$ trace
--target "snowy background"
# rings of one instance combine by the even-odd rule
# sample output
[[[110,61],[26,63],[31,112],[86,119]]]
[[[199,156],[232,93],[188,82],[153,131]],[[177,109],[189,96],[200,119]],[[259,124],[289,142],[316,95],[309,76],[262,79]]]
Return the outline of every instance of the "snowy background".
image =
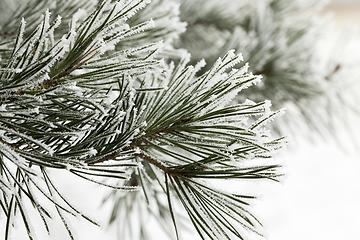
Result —
[[[291,145],[286,153],[279,156],[279,161],[285,166],[282,170],[286,175],[280,184],[267,182],[262,183],[237,183],[231,186],[260,196],[254,203],[252,212],[260,219],[264,226],[263,230],[267,240],[360,240],[359,226],[360,222],[360,151],[353,147],[339,148],[338,143],[332,142],[314,144],[305,139],[296,142]],[[332,45],[340,35],[344,33],[343,29],[349,29],[346,33],[351,33],[352,39],[343,49],[350,55],[346,56],[347,61],[353,61],[354,68],[360,65],[360,34],[353,29],[360,28],[360,0],[337,0],[323,11],[323,15],[331,12],[336,23],[327,42],[322,47],[325,54],[332,49]],[[57,181],[59,187],[69,198],[78,200],[73,203],[85,212],[92,212],[92,216],[105,223],[109,215],[110,206],[101,206],[100,200],[105,190],[85,181],[80,181],[72,175],[61,171],[53,173],[63,180],[63,182]],[[69,218],[77,238],[86,240],[101,239],[113,240],[117,239],[114,229],[98,228],[82,219]],[[51,227],[54,231],[51,237],[46,236],[45,231],[37,231],[37,239],[68,239],[66,232],[60,222]],[[351,130],[354,134],[360,135],[360,118],[353,117],[352,121]],[[18,235],[22,227],[19,223],[19,229],[12,230],[13,239],[23,239],[24,235]],[[41,221],[32,223],[36,229],[42,228]],[[184,235],[184,239],[197,239],[197,236]],[[250,238],[256,240],[264,239],[255,235]],[[4,219],[0,219],[0,227],[4,226]],[[348,138],[341,141],[345,146]],[[0,236],[3,236],[3,229],[0,228]],[[348,28],[348,22],[352,25]],[[360,136],[358,138],[360,147]],[[29,207],[28,212],[32,211]]]
[[[290,147],[289,151],[281,157],[286,175],[281,184],[263,184],[259,190],[263,197],[254,205],[254,210],[263,222],[267,240],[360,240],[359,226],[360,222],[360,151],[357,147],[340,148],[338,143],[331,142],[314,144],[308,141],[304,140],[295,143],[295,146]],[[360,69],[360,0],[337,0],[324,10],[323,14],[331,14],[335,24],[327,41],[322,47],[324,53],[331,51],[333,44],[344,34],[352,39],[342,48],[345,52],[344,58],[353,65],[355,69]],[[354,116],[350,128],[355,137],[360,134],[360,118]],[[345,137],[339,141],[344,146],[351,141]],[[360,94],[360,79],[357,79],[357,88]]]

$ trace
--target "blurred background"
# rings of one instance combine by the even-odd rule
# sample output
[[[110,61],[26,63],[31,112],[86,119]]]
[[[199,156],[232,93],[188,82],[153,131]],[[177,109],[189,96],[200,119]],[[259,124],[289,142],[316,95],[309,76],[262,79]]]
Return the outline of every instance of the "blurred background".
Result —
[[[359,225],[360,221],[360,153],[358,145],[350,149],[339,148],[339,144],[332,142],[323,142],[314,144],[304,139],[291,148],[291,151],[281,156],[286,176],[281,185],[275,184],[262,185],[261,190],[263,198],[256,203],[255,210],[265,226],[267,240],[335,240],[339,239],[350,240],[356,240],[360,239]],[[342,57],[355,69],[360,70],[360,37],[359,33],[360,25],[360,0],[333,0],[320,14],[328,15],[333,22],[331,31],[327,40],[321,48],[324,54],[330,53],[337,41],[343,41],[342,47],[343,53]],[[360,117],[353,115],[351,119],[351,130],[358,142],[360,133]],[[360,96],[360,79],[356,79],[355,86]],[[350,142],[346,136],[338,140],[345,145]]]

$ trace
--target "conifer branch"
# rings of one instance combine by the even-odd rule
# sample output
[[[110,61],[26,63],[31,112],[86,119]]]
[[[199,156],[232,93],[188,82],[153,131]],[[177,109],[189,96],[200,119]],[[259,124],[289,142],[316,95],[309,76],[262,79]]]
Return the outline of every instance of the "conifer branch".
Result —
[[[68,29],[44,7],[50,1],[30,0],[29,5],[37,8],[19,10],[3,24],[3,31],[12,34],[0,36],[0,44],[6,51],[0,51],[2,62],[0,70],[0,185],[0,206],[6,217],[6,240],[11,230],[12,219],[20,213],[29,238],[33,238],[30,219],[25,213],[26,202],[31,202],[36,209],[47,231],[51,215],[36,196],[38,192],[53,205],[70,238],[74,236],[65,220],[64,213],[75,216],[79,215],[96,225],[96,222],[80,211],[58,190],[48,170],[52,168],[57,168],[94,183],[111,188],[114,208],[109,221],[114,222],[123,216],[116,211],[121,208],[130,213],[135,209],[151,216],[160,216],[158,222],[166,223],[171,218],[178,238],[178,217],[173,206],[181,204],[201,237],[242,239],[241,231],[245,229],[256,232],[257,220],[246,208],[251,197],[217,190],[206,183],[206,179],[265,179],[278,180],[277,164],[239,167],[239,163],[248,160],[270,158],[288,141],[283,136],[274,140],[264,126],[278,116],[282,116],[283,110],[272,112],[270,101],[253,102],[248,100],[238,104],[230,105],[239,92],[259,82],[261,77],[248,73],[248,64],[240,68],[234,68],[243,60],[242,55],[230,50],[202,74],[198,74],[205,65],[203,60],[190,67],[190,55],[174,49],[170,43],[184,30],[184,23],[180,23],[177,11],[172,8],[180,8],[175,2],[138,0],[90,2],[79,0],[68,3],[64,19],[69,25]],[[147,205],[156,201],[158,212],[150,209]],[[79,6],[84,6],[89,12],[83,16]],[[14,28],[14,21],[21,22],[17,32]],[[173,57],[178,58],[178,65],[170,61]],[[145,226],[141,222],[139,233],[144,231]],[[161,201],[161,196],[165,196],[166,202]],[[168,28],[165,22],[172,23]]]

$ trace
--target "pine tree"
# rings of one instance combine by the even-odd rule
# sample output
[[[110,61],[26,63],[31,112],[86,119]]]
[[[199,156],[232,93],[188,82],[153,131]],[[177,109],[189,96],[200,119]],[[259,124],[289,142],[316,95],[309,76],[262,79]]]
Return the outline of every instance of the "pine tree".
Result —
[[[183,50],[174,49],[171,44],[176,37],[185,30],[185,25],[179,21],[178,3],[171,1],[125,0],[121,1],[57,0],[30,0],[15,10],[18,1],[1,1],[0,54],[1,58],[0,75],[1,80],[0,93],[0,203],[1,215],[5,217],[5,240],[9,238],[16,219],[21,219],[29,238],[34,240],[31,218],[27,213],[27,207],[34,207],[50,235],[49,221],[56,211],[72,239],[73,235],[65,219],[66,214],[83,217],[92,223],[97,224],[88,214],[78,211],[56,186],[51,177],[51,168],[70,172],[79,177],[112,189],[107,201],[113,200],[114,208],[110,221],[125,219],[121,224],[124,229],[125,239],[129,239],[128,214],[132,208],[138,207],[140,213],[153,215],[162,223],[173,222],[174,234],[171,238],[179,238],[179,218],[175,211],[180,204],[185,210],[189,220],[202,238],[219,239],[243,239],[243,230],[258,232],[259,221],[248,210],[249,201],[255,197],[222,191],[211,186],[211,179],[266,179],[277,180],[279,164],[257,161],[270,158],[287,142],[285,137],[272,138],[264,126],[276,117],[282,114],[284,110],[272,111],[268,100],[255,102],[248,100],[233,105],[232,101],[240,91],[260,81],[260,77],[248,72],[248,64],[235,69],[243,60],[242,55],[230,50],[204,71],[205,61],[190,65],[190,55]],[[52,211],[44,207],[44,201],[52,202],[54,208]],[[138,222],[141,239],[146,239],[143,226]]]

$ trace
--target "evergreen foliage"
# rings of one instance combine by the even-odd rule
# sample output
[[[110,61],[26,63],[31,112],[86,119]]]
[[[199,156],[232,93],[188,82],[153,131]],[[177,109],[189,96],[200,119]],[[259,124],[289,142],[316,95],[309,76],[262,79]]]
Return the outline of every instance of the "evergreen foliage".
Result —
[[[219,56],[223,56],[228,50],[233,49],[243,54],[245,61],[250,63],[250,71],[263,76],[263,81],[256,86],[248,89],[237,96],[236,101],[241,102],[247,98],[257,101],[270,98],[275,108],[287,107],[287,114],[271,125],[272,129],[281,134],[290,132],[294,135],[302,135],[306,137],[315,139],[320,136],[326,139],[337,139],[337,133],[342,126],[349,124],[344,114],[353,112],[357,107],[347,100],[350,94],[354,97],[358,94],[351,91],[351,84],[348,80],[349,72],[340,58],[326,60],[323,53],[316,50],[324,37],[326,24],[317,13],[324,5],[325,1],[303,0],[261,0],[257,1],[245,0],[238,1],[234,0],[219,1],[213,0],[201,0],[197,1],[185,0],[178,0],[182,3],[180,13],[181,20],[188,22],[187,30],[177,42],[177,46],[187,49],[192,55],[192,64],[204,58],[209,66],[202,71],[206,72]],[[348,73],[343,75],[338,81],[335,76],[344,71]],[[321,65],[320,62],[334,61],[332,63]]]
[[[35,208],[43,222],[45,229],[50,233],[49,223],[54,214],[44,206],[44,201],[51,202],[72,239],[73,235],[67,223],[65,214],[80,216],[95,224],[94,220],[71,205],[71,201],[59,191],[51,177],[51,169],[55,168],[70,172],[79,177],[113,189],[107,199],[113,201],[114,207],[110,222],[119,219],[126,240],[132,235],[128,213],[137,205],[140,213],[154,215],[162,224],[172,220],[175,231],[171,238],[179,237],[179,217],[174,210],[174,206],[182,205],[196,230],[202,238],[219,239],[243,239],[243,230],[257,231],[258,221],[248,210],[249,200],[255,197],[226,192],[210,186],[211,179],[266,179],[277,180],[277,164],[258,163],[255,159],[269,159],[287,142],[284,137],[273,139],[264,126],[284,111],[270,111],[270,100],[255,102],[249,100],[236,104],[230,103],[239,92],[260,81],[260,77],[249,73],[247,64],[240,68],[232,68],[243,60],[241,54],[236,54],[231,50],[215,61],[208,70],[200,73],[206,62],[200,61],[193,66],[188,64],[191,56],[183,50],[176,50],[171,45],[174,38],[184,31],[184,24],[179,21],[178,4],[173,1],[126,0],[122,1],[44,0],[31,0],[10,14],[4,14],[8,19],[1,19],[0,42],[1,65],[0,72],[0,199],[1,213],[5,218],[5,239],[9,239],[16,218],[20,218],[30,239],[35,239],[31,225],[31,219],[26,210],[30,205]],[[1,6],[1,13],[11,9],[11,1],[4,1]],[[144,224],[139,222],[139,236],[145,240]]]

